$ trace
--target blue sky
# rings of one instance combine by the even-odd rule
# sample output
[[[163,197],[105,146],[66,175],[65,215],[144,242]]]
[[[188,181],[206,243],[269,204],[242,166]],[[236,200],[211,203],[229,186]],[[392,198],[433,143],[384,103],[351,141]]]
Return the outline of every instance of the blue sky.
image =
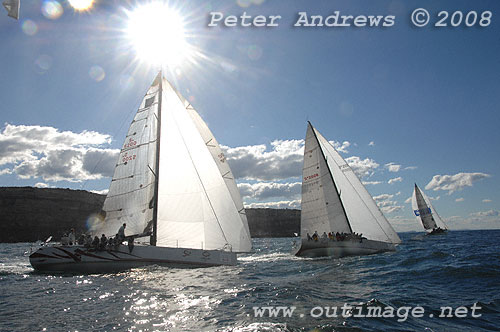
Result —
[[[307,119],[326,137],[333,141],[360,176],[386,216],[398,231],[420,229],[407,202],[415,181],[432,199],[435,207],[451,228],[500,228],[499,156],[500,132],[500,15],[500,3],[496,1],[283,1],[275,0],[201,1],[169,1],[184,16],[189,43],[198,50],[190,60],[169,68],[168,77],[194,105],[225,149],[246,205],[254,207],[300,207],[302,149]],[[0,58],[0,86],[2,123],[0,129],[0,186],[47,186],[100,191],[107,189],[116,155],[134,113],[157,71],[155,67],[139,60],[124,31],[127,25],[126,10],[132,10],[140,1],[98,1],[89,12],[76,12],[67,1],[25,1],[21,2],[20,20],[16,21],[2,13],[0,17]],[[327,16],[336,11],[343,15],[395,15],[393,27],[293,27],[299,12]],[[413,27],[410,21],[411,12],[420,6],[428,10],[434,24],[440,11],[493,12],[489,27]],[[228,15],[280,15],[279,27],[207,27],[212,10]]]

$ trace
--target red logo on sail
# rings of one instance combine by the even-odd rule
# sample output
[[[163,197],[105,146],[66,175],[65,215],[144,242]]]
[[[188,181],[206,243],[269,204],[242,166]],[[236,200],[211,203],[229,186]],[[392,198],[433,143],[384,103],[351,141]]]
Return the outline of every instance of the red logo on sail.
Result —
[[[130,138],[128,142],[126,142],[125,146],[124,144],[124,149],[133,147],[137,145],[137,142],[132,138]]]
[[[317,173],[314,174],[309,176],[304,177],[304,181],[307,181],[315,178],[319,176],[319,174]]]

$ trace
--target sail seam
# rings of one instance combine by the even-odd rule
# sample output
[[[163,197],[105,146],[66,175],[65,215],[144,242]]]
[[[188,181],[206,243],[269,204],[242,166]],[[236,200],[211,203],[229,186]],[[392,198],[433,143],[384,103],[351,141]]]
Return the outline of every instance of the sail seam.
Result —
[[[132,193],[142,190],[143,190],[149,187],[152,183],[148,183],[148,184],[140,188],[130,191],[114,195],[111,196],[107,196],[107,198],[112,198],[116,197],[121,196]]]

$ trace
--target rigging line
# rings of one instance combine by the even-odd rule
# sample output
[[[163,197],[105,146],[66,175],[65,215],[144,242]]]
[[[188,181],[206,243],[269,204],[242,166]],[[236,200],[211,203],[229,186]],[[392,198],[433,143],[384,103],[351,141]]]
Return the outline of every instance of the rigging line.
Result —
[[[344,175],[344,176],[352,187],[365,206],[368,210],[379,226],[379,227],[390,241],[392,242],[391,238],[380,224],[377,218],[372,212],[361,196],[348,177]],[[341,171],[340,167],[333,156],[332,157],[333,161]],[[381,215],[385,217],[382,213],[377,205],[376,206]],[[350,166],[349,166],[346,161],[346,165],[349,167],[350,171],[354,172]],[[332,176],[333,178],[333,173]]]
[[[137,111],[144,99],[148,94],[148,92],[151,87],[150,85],[146,91],[144,95],[143,99],[141,99],[138,106],[130,109],[132,110],[126,115],[128,116],[124,117],[120,126],[115,132],[112,137],[116,137],[118,134],[122,129],[127,120],[130,116],[133,113],[137,113]],[[101,155],[97,162],[90,173],[91,174],[93,174],[96,169],[101,162],[103,158],[103,157],[102,153]],[[84,181],[80,187],[80,189],[83,189],[86,185],[90,179],[88,179]],[[105,97],[101,98],[104,99],[104,98]]]
[[[191,153],[187,145],[183,135],[178,125],[177,119],[173,113],[172,111],[171,113],[179,133],[185,146],[193,166],[204,192],[209,204],[212,211],[218,224],[223,236],[226,243],[229,243],[222,227],[219,220],[214,208],[206,190],[203,182],[197,168],[191,155]],[[189,113],[185,115],[189,116]]]

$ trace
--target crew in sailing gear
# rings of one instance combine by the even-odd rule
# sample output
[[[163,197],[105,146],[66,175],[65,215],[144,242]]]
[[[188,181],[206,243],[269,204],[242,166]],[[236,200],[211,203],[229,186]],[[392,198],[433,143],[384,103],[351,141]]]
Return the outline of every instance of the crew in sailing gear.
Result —
[[[123,224],[118,231],[117,236],[117,240],[121,243],[125,238],[125,233],[126,223],[123,223]]]
[[[72,228],[68,236],[69,245],[75,245],[76,243],[76,239],[75,232],[74,228]]]

